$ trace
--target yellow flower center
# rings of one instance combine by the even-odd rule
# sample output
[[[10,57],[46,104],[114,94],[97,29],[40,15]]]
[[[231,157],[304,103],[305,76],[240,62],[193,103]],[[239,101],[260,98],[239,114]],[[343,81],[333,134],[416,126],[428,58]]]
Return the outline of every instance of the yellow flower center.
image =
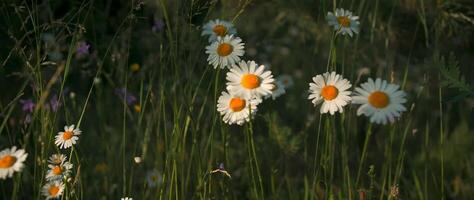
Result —
[[[219,45],[217,49],[217,52],[219,56],[226,56],[232,53],[233,49],[233,46],[227,43],[223,43]]]
[[[242,77],[241,81],[241,85],[245,88],[248,89],[252,89],[256,88],[260,86],[260,78],[257,76],[253,74],[246,74]]]
[[[379,91],[375,91],[368,97],[368,101],[373,107],[378,108],[384,108],[389,104],[390,100],[387,94],[383,92]]]
[[[338,18],[337,16],[337,20],[340,25],[344,27],[349,27],[351,22],[349,18],[346,16],[339,16]]]
[[[58,186],[54,185],[52,185],[48,190],[48,191],[51,197],[52,196],[56,196],[58,193],[60,189]]]
[[[55,166],[52,170],[53,174],[56,175],[61,175],[62,173],[62,168],[59,166]]]
[[[331,85],[326,85],[326,86],[322,88],[321,92],[321,96],[326,100],[331,100],[335,99],[338,95],[338,90],[335,86]]]
[[[68,140],[72,138],[73,134],[73,132],[69,131],[65,131],[63,135],[63,139],[66,140]]]
[[[224,37],[227,32],[227,28],[225,26],[221,25],[216,25],[215,27],[214,25],[213,31],[215,34],[222,37],[223,35]]]
[[[10,155],[6,155],[1,158],[0,159],[0,168],[8,168],[14,165],[17,159],[16,157]]]
[[[240,111],[244,109],[246,104],[246,100],[239,98],[232,98],[230,102],[229,106],[232,111],[236,112]]]

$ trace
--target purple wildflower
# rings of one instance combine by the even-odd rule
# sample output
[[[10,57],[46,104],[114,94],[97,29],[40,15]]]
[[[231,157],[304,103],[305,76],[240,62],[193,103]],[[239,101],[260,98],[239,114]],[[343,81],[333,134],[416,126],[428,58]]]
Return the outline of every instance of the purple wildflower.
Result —
[[[31,99],[26,99],[28,100],[20,100],[20,102],[22,105],[22,110],[23,112],[32,113],[35,106],[35,105]]]
[[[119,96],[122,100],[126,101],[127,105],[133,105],[136,101],[137,103],[137,98],[132,94],[125,89],[127,88],[118,88],[114,90],[115,94]]]
[[[162,31],[165,25],[162,19],[157,19],[156,21],[155,19],[152,27],[152,31],[154,32],[157,32]]]
[[[90,45],[83,41],[81,42],[79,42],[76,50],[77,56],[88,55],[89,53]]]
[[[58,102],[58,97],[55,93],[51,98],[49,102],[50,105],[53,112],[56,112],[60,106],[61,105],[59,101]]]

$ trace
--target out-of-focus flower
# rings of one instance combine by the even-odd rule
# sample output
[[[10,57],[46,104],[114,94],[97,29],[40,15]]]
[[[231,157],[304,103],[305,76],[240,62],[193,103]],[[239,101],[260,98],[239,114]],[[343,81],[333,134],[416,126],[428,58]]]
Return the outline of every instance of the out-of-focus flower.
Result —
[[[133,200],[133,198],[129,197],[122,197],[121,200]]]
[[[24,166],[24,162],[26,159],[28,154],[22,149],[18,149],[18,151],[16,146],[11,147],[13,148],[8,148],[1,151],[0,154],[0,179],[4,179],[13,177],[14,172],[21,172]]]
[[[47,183],[43,186],[42,191],[43,196],[45,196],[47,200],[59,198],[62,194],[64,190],[64,183],[61,182],[63,181],[57,180],[56,181],[52,181]]]
[[[270,98],[271,96],[272,100],[274,100],[280,96],[286,93],[285,87],[282,82],[277,80],[278,81],[275,81],[274,87],[272,91],[271,95],[268,95],[264,97],[266,98]]]
[[[227,35],[234,35],[237,33],[232,23],[224,20],[217,19],[215,20],[211,20],[203,26],[203,30],[201,35],[204,36],[208,35],[209,37],[209,42],[217,41],[218,37],[223,37]]]
[[[140,65],[138,63],[134,63],[130,65],[130,71],[135,73],[136,71],[137,73],[140,69]]]
[[[31,99],[26,99],[28,100],[20,100],[20,102],[22,105],[22,110],[23,112],[32,113],[34,109],[35,105]]]
[[[165,24],[162,19],[158,19],[154,20],[152,27],[152,31],[154,32],[158,32],[163,30],[165,26]]]
[[[54,94],[51,98],[49,102],[50,105],[53,112],[56,112],[61,105],[61,104],[58,100],[58,95]]]
[[[341,9],[343,8],[339,8],[334,12],[336,13],[328,12],[326,18],[330,26],[333,26],[337,33],[341,33],[343,35],[347,34],[352,37],[354,33],[358,34],[360,30],[359,27],[359,20],[358,22],[359,17],[357,16],[353,16],[351,12],[347,10]]]
[[[285,88],[286,89],[292,87],[294,84],[293,78],[289,75],[282,75],[278,76],[276,80],[282,83]]]
[[[154,169],[149,171],[148,171],[146,176],[146,180],[149,187],[155,187],[159,186],[162,182],[162,176],[160,172],[158,170]]]
[[[137,98],[132,94],[125,88],[118,88],[114,90],[115,94],[119,96],[121,99],[127,103],[127,105],[132,105],[137,102]]]
[[[134,110],[136,113],[140,113],[141,111],[141,106],[139,104],[135,104],[134,106]]]
[[[391,188],[391,190],[390,195],[392,199],[398,199],[399,193],[399,189],[398,185],[393,185]]]
[[[86,55],[88,55],[90,52],[89,53],[90,45],[83,41],[82,41],[77,44],[76,53],[76,55],[79,57]]]
[[[142,158],[138,156],[136,156],[135,158],[134,156],[134,161],[136,164],[140,164],[142,162]]]

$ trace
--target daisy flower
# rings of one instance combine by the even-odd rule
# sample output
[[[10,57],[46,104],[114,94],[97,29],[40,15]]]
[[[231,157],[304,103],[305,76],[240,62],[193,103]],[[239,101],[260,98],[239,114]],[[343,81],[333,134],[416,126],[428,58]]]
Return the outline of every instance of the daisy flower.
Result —
[[[260,102],[260,99],[252,98],[253,99],[248,99],[241,96],[237,95],[230,94],[226,92],[222,92],[221,96],[219,97],[218,102],[217,109],[223,117],[223,122],[230,124],[236,124],[241,125],[245,122],[250,120],[250,115],[256,113],[257,106]]]
[[[49,182],[43,186],[42,191],[43,196],[45,196],[47,200],[50,199],[54,199],[59,198],[62,194],[64,190],[64,183],[58,180],[54,181]]]
[[[79,137],[77,136],[81,134],[81,130],[78,128],[73,127],[76,125],[72,125],[70,126],[65,126],[64,128],[64,132],[59,132],[55,137],[55,144],[62,149],[66,149],[70,147],[75,144],[79,138]]]
[[[347,91],[351,86],[350,82],[346,79],[345,79],[340,75],[335,72],[327,72],[323,74],[313,77],[313,82],[309,84],[310,88],[309,87],[310,93],[309,98],[315,106],[322,103],[320,111],[322,113],[329,113],[333,115],[337,112],[343,113],[343,107],[347,105],[351,100],[351,96],[350,98],[351,91]]]
[[[65,177],[69,176],[70,173],[73,166],[74,165],[67,161],[59,164],[52,164],[48,165],[49,169],[47,172],[46,179],[50,181],[51,180],[59,180]]]
[[[224,37],[218,37],[218,39],[206,47],[206,54],[210,54],[209,55],[207,60],[211,66],[212,64],[216,69],[218,66],[221,68],[229,67],[241,60],[240,57],[244,55],[244,44],[240,38],[232,35],[227,35]]]
[[[282,83],[286,90],[287,87],[288,88],[292,87],[294,84],[293,78],[289,75],[281,75],[276,78],[277,81]]]
[[[266,98],[270,98],[271,96],[272,100],[274,100],[280,96],[286,93],[285,86],[281,81],[277,80],[276,82],[275,80],[275,84],[271,94],[270,94],[264,97]]]
[[[52,154],[48,160],[49,163],[55,165],[59,165],[63,163],[64,163],[67,158],[67,156],[63,154],[53,154],[53,156]]]
[[[263,65],[258,66],[254,61],[241,61],[238,65],[234,65],[227,74],[227,89],[230,93],[242,96],[246,99],[255,98],[259,98],[267,95],[271,95],[274,88],[274,79],[272,74],[270,70],[265,70],[265,66]]]
[[[122,197],[121,200],[133,200],[133,198],[129,197]]]
[[[20,172],[24,166],[23,162],[26,160],[28,154],[22,149],[18,149],[18,151],[16,146],[14,146],[9,149],[5,149],[0,152],[0,179],[6,179],[7,177],[10,178],[13,176],[14,172]]]
[[[150,170],[152,171],[148,171],[146,177],[147,185],[150,187],[155,187],[161,184],[162,182],[162,175],[158,172],[160,171],[154,170]]]
[[[358,16],[353,16],[351,12],[347,10],[341,9],[343,8],[339,8],[334,12],[336,13],[328,12],[326,18],[330,26],[333,26],[337,33],[341,33],[343,35],[348,34],[352,37],[354,33],[358,34],[360,30],[359,25]]]
[[[211,20],[203,26],[202,36],[209,35],[209,42],[211,42],[215,41],[219,37],[223,37],[227,35],[234,35],[236,34],[236,30],[233,25],[233,24],[227,21],[223,20],[215,19],[217,20]]]
[[[395,120],[395,117],[399,117],[402,112],[407,110],[403,105],[406,101],[405,96],[406,96],[405,92],[399,90],[399,86],[394,84],[389,84],[386,80],[382,80],[378,77],[375,81],[369,77],[368,82],[361,84],[361,87],[357,87],[355,90],[355,96],[353,96],[353,104],[361,104],[357,111],[357,115],[363,114],[368,117],[370,117],[370,122],[380,124],[386,124],[389,120],[392,124]]]

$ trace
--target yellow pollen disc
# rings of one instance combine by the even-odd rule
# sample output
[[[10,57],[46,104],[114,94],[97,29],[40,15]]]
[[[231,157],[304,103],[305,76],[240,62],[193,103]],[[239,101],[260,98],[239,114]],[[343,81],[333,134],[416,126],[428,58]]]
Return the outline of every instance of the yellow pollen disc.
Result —
[[[56,175],[61,175],[62,173],[62,168],[59,166],[55,166],[52,170],[53,174]]]
[[[337,16],[337,20],[340,25],[344,27],[349,27],[351,22],[349,18],[346,16],[339,16],[338,18]]]
[[[254,89],[260,86],[260,78],[257,76],[253,74],[245,74],[242,78],[241,80],[241,84],[244,88],[249,89]]]
[[[60,189],[58,186],[54,185],[52,185],[48,190],[48,191],[51,197],[52,196],[56,196],[58,193]]]
[[[368,101],[373,107],[378,108],[384,108],[389,104],[390,100],[387,94],[383,92],[379,91],[374,91],[376,92],[371,93],[369,97],[368,96]]]
[[[326,85],[326,86],[322,88],[321,92],[321,96],[326,100],[331,100],[335,99],[338,95],[338,90],[335,86],[331,85]]]
[[[233,46],[227,43],[223,43],[219,45],[217,49],[217,52],[219,56],[226,56],[232,53],[233,49]]]
[[[214,25],[213,31],[215,34],[222,37],[223,35],[224,37],[227,32],[227,28],[225,26],[221,25],[216,25],[215,27]]]
[[[229,106],[232,111],[236,112],[240,111],[244,109],[246,104],[246,100],[239,98],[232,98],[230,102]]]
[[[17,159],[16,157],[10,155],[6,155],[1,158],[0,159],[0,168],[8,168],[14,165]]]
[[[63,139],[66,140],[68,140],[72,138],[73,134],[73,132],[69,131],[65,131],[63,135]]]

